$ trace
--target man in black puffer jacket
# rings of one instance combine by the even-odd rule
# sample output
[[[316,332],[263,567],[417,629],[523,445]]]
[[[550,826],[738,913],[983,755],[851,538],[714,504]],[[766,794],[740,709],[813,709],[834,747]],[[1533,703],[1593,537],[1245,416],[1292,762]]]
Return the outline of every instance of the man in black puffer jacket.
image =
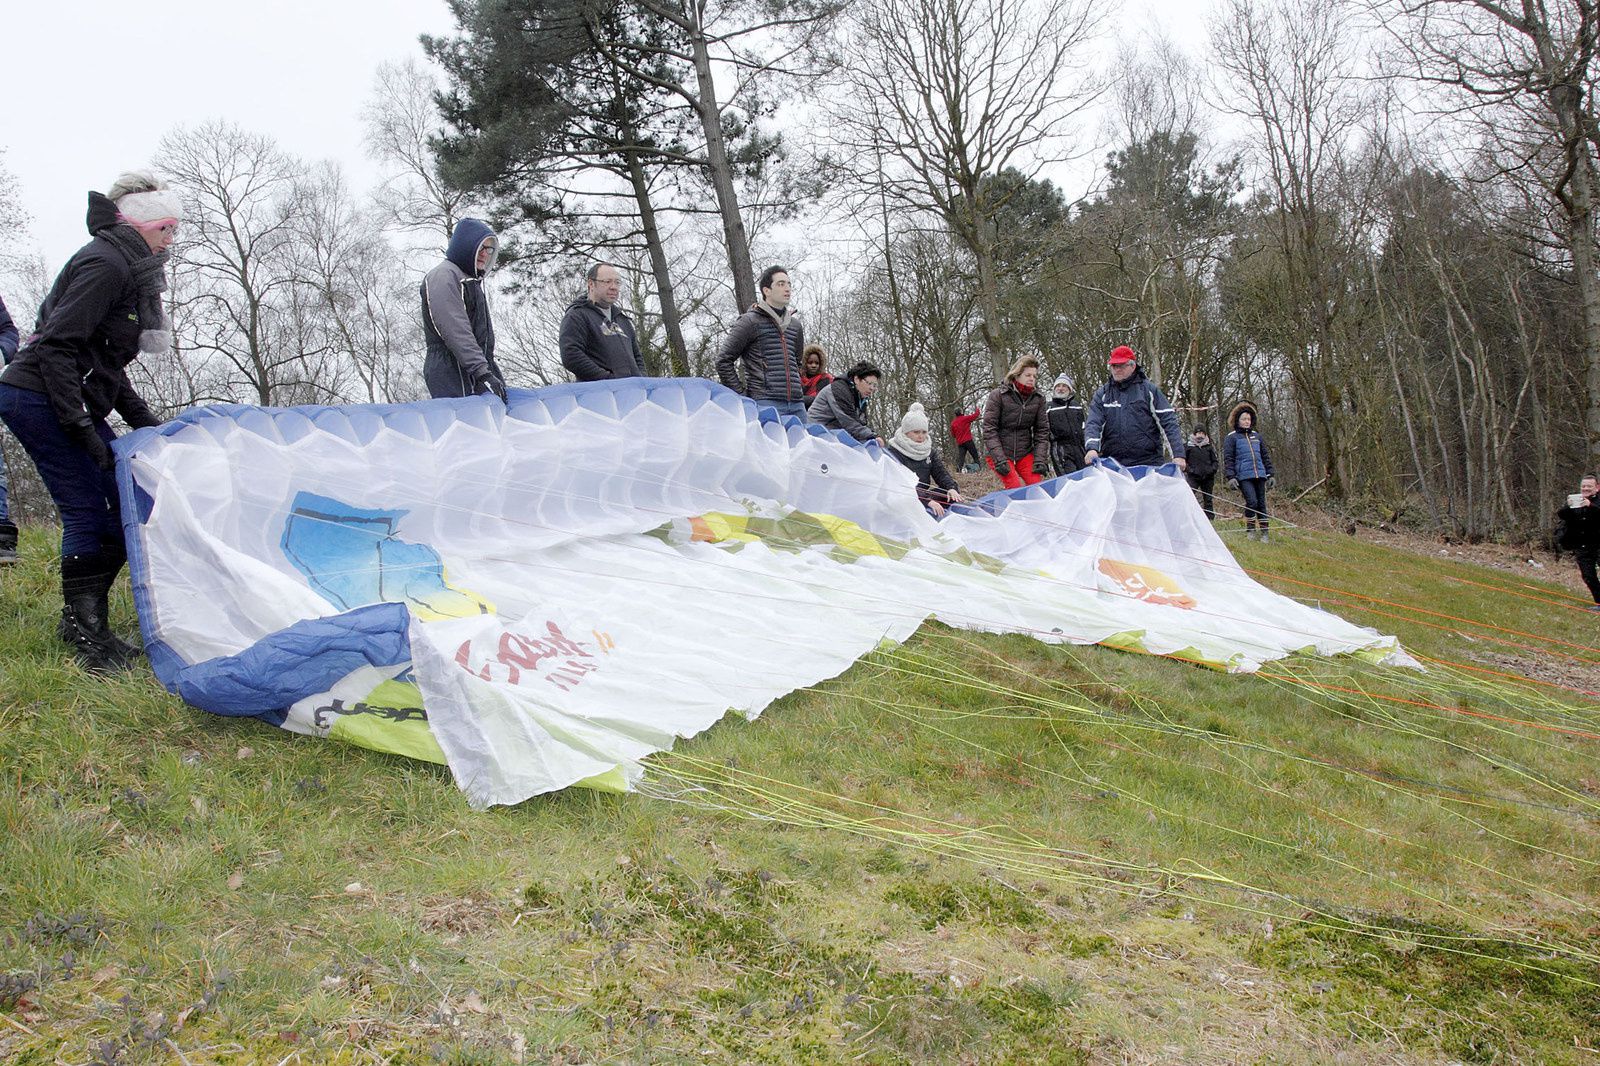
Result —
[[[808,419],[804,385],[801,378],[804,330],[797,313],[789,306],[792,290],[788,273],[777,265],[764,270],[759,280],[761,296],[754,306],[736,320],[721,348],[715,365],[720,383],[755,401],[759,406],[775,408],[780,414],[792,415],[804,423]],[[743,381],[737,371],[742,363]]]
[[[1046,411],[1049,425],[1051,445],[1051,458],[1054,476],[1065,476],[1083,468],[1085,451],[1084,428],[1084,406],[1077,398],[1069,375],[1062,373],[1055,380],[1050,401]]]
[[[1582,476],[1576,507],[1569,496],[1568,505],[1558,510],[1557,515],[1560,522],[1559,547],[1573,552],[1583,580],[1595,602],[1591,610],[1600,611],[1600,579],[1597,575],[1597,560],[1600,556],[1600,506],[1595,502],[1600,496],[1600,480],[1593,472]]]
[[[1163,437],[1170,448],[1173,462],[1182,470],[1186,467],[1185,449],[1175,410],[1160,389],[1146,378],[1131,347],[1124,345],[1114,349],[1108,360],[1112,379],[1097,390],[1089,406],[1085,425],[1086,461],[1091,462],[1102,454],[1128,467],[1139,465],[1160,465],[1163,461]]]
[[[633,323],[618,304],[622,285],[620,272],[610,263],[594,263],[586,273],[586,295],[577,299],[567,308],[561,324],[559,342],[562,363],[580,382],[645,376],[646,372]]]

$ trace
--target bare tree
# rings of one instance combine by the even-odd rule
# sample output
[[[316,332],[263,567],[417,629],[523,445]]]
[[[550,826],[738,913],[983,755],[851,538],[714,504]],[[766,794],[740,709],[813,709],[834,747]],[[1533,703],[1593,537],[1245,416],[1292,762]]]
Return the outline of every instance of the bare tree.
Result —
[[[1396,44],[1406,72],[1426,86],[1443,92],[1442,106],[1472,121],[1472,132],[1493,149],[1496,176],[1510,176],[1537,185],[1557,209],[1553,234],[1560,248],[1582,317],[1582,348],[1587,404],[1585,420],[1590,460],[1600,459],[1600,279],[1596,261],[1597,185],[1596,151],[1600,146],[1600,114],[1596,98],[1596,52],[1600,37],[1600,7],[1592,0],[1510,0],[1393,0],[1373,5],[1380,14],[1400,17],[1382,20]]]
[[[976,272],[981,334],[997,375],[1003,373],[1010,355],[1002,333],[996,258],[996,213],[1004,204],[990,178],[1010,167],[1031,178],[1042,166],[1066,158],[1064,138],[1070,123],[1098,94],[1100,86],[1085,72],[1084,51],[1097,29],[1098,10],[1090,0],[865,0],[853,9],[844,32],[851,53],[843,74],[846,92],[829,114],[830,129],[844,170],[858,191],[881,191],[898,209],[931,214],[942,222],[970,254]]]
[[[445,133],[436,102],[439,87],[431,73],[409,58],[400,63],[384,63],[377,68],[371,96],[362,110],[367,155],[386,167],[384,176],[373,196],[386,222],[402,230],[430,234],[448,240],[458,219],[466,212],[468,196],[447,183],[440,177],[434,144]]]

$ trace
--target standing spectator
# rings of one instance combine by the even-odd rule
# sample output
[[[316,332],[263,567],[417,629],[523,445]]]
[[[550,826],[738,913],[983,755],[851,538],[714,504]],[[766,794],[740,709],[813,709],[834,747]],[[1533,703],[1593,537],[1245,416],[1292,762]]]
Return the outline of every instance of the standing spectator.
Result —
[[[423,374],[431,397],[438,398],[491,394],[506,399],[504,378],[494,357],[495,336],[483,280],[493,268],[497,253],[497,239],[489,224],[477,218],[463,218],[455,225],[444,259],[426,273],[421,286],[422,315],[426,348]]]
[[[1052,465],[1055,476],[1064,476],[1083,468],[1085,449],[1083,404],[1076,398],[1074,388],[1069,376],[1063,372],[1055,380],[1047,413],[1050,432]]]
[[[983,407],[982,430],[988,464],[1000,478],[1005,488],[1010,489],[1040,483],[1050,436],[1045,400],[1036,388],[1039,364],[1035,356],[1023,355],[1009,370],[1004,384],[992,391],[986,399]]]
[[[896,432],[887,442],[887,451],[918,477],[917,493],[919,499],[934,517],[941,517],[946,507],[952,503],[964,502],[964,498],[929,438],[929,422],[922,404],[914,402],[903,417]]]
[[[1228,485],[1242,494],[1245,503],[1247,538],[1269,541],[1269,518],[1266,502],[1266,493],[1273,485],[1273,467],[1265,444],[1256,428],[1256,409],[1249,401],[1237,405],[1230,414],[1231,431],[1225,439],[1223,448],[1224,470]]]
[[[1132,347],[1123,345],[1114,348],[1109,357],[1110,380],[1096,391],[1087,410],[1085,429],[1086,461],[1091,462],[1102,455],[1114,459],[1124,466],[1159,465],[1164,459],[1163,442],[1169,448],[1175,464],[1181,469],[1186,469],[1185,449],[1175,410],[1157,385],[1147,379]]]
[[[1597,559],[1600,555],[1600,507],[1595,501],[1600,491],[1600,480],[1594,473],[1587,473],[1582,477],[1576,499],[1569,497],[1568,504],[1557,512],[1561,525],[1561,531],[1558,537],[1559,546],[1573,552],[1582,578],[1595,602],[1589,609],[1600,612],[1600,579],[1597,575]]]
[[[805,347],[803,325],[790,304],[792,289],[788,272],[779,266],[770,266],[759,277],[760,299],[735,322],[718,353],[716,367],[720,383],[764,406],[806,422],[808,409],[801,377],[800,356]],[[741,381],[739,363],[744,367]]]
[[[963,472],[977,472],[980,468],[979,456],[974,439],[973,423],[982,417],[982,407],[980,403],[973,411],[952,417],[949,424],[952,436],[958,447],[958,460],[962,463]]]
[[[809,420],[826,428],[845,432],[860,442],[876,441],[881,448],[885,442],[865,421],[865,412],[868,400],[876,392],[881,380],[881,371],[873,364],[861,362],[849,369],[843,377],[836,378],[818,393],[808,412]]]
[[[826,371],[826,351],[819,343],[807,343],[802,354],[802,381],[804,401],[807,406],[815,399],[817,393],[833,381],[833,376]]]
[[[1214,448],[1207,432],[1202,428],[1196,427],[1192,433],[1186,449],[1186,478],[1190,486],[1198,493],[1201,505],[1208,520],[1215,520],[1214,487],[1218,464]]]
[[[586,271],[586,293],[568,306],[560,325],[559,344],[562,365],[580,381],[608,380],[647,375],[633,323],[619,305],[622,285],[621,274],[613,264],[597,262]]]
[[[0,454],[0,565],[15,564],[18,560],[18,528],[10,519],[8,505],[8,484],[3,454]],[[4,303],[0,299],[0,362],[8,366],[18,349],[19,333]]]
[[[108,625],[108,595],[126,559],[108,413],[114,410],[134,429],[160,424],[130,384],[125,367],[141,354],[170,350],[171,332],[162,302],[168,253],[182,214],[180,197],[148,173],[131,173],[120,176],[105,195],[90,192],[87,223],[92,239],[66,262],[42,304],[36,331],[0,375],[0,417],[27,451],[58,509],[62,521],[61,575],[64,604],[59,632],[73,646],[80,665],[100,675],[128,668],[140,652],[117,638]]]

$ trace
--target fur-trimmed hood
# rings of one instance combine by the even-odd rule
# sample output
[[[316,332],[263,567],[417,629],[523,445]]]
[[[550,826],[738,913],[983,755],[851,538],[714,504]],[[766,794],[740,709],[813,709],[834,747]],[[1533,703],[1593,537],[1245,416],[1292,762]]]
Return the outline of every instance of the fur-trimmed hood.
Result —
[[[1252,430],[1260,431],[1260,416],[1256,406],[1249,400],[1241,402],[1234,406],[1229,415],[1228,420],[1229,427],[1234,430],[1238,429],[1239,416],[1246,411],[1252,415]]]

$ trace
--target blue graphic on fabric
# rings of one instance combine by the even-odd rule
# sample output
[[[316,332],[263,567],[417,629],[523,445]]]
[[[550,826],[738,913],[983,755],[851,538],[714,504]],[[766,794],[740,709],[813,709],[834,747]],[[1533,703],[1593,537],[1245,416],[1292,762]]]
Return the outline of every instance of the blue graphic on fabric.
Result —
[[[280,541],[283,552],[317,592],[343,611],[377,603],[401,603],[425,620],[489,613],[492,606],[480,597],[451,586],[446,580],[442,561],[434,548],[397,539],[397,529],[405,510],[372,510],[360,508],[304,490],[296,495]]]

